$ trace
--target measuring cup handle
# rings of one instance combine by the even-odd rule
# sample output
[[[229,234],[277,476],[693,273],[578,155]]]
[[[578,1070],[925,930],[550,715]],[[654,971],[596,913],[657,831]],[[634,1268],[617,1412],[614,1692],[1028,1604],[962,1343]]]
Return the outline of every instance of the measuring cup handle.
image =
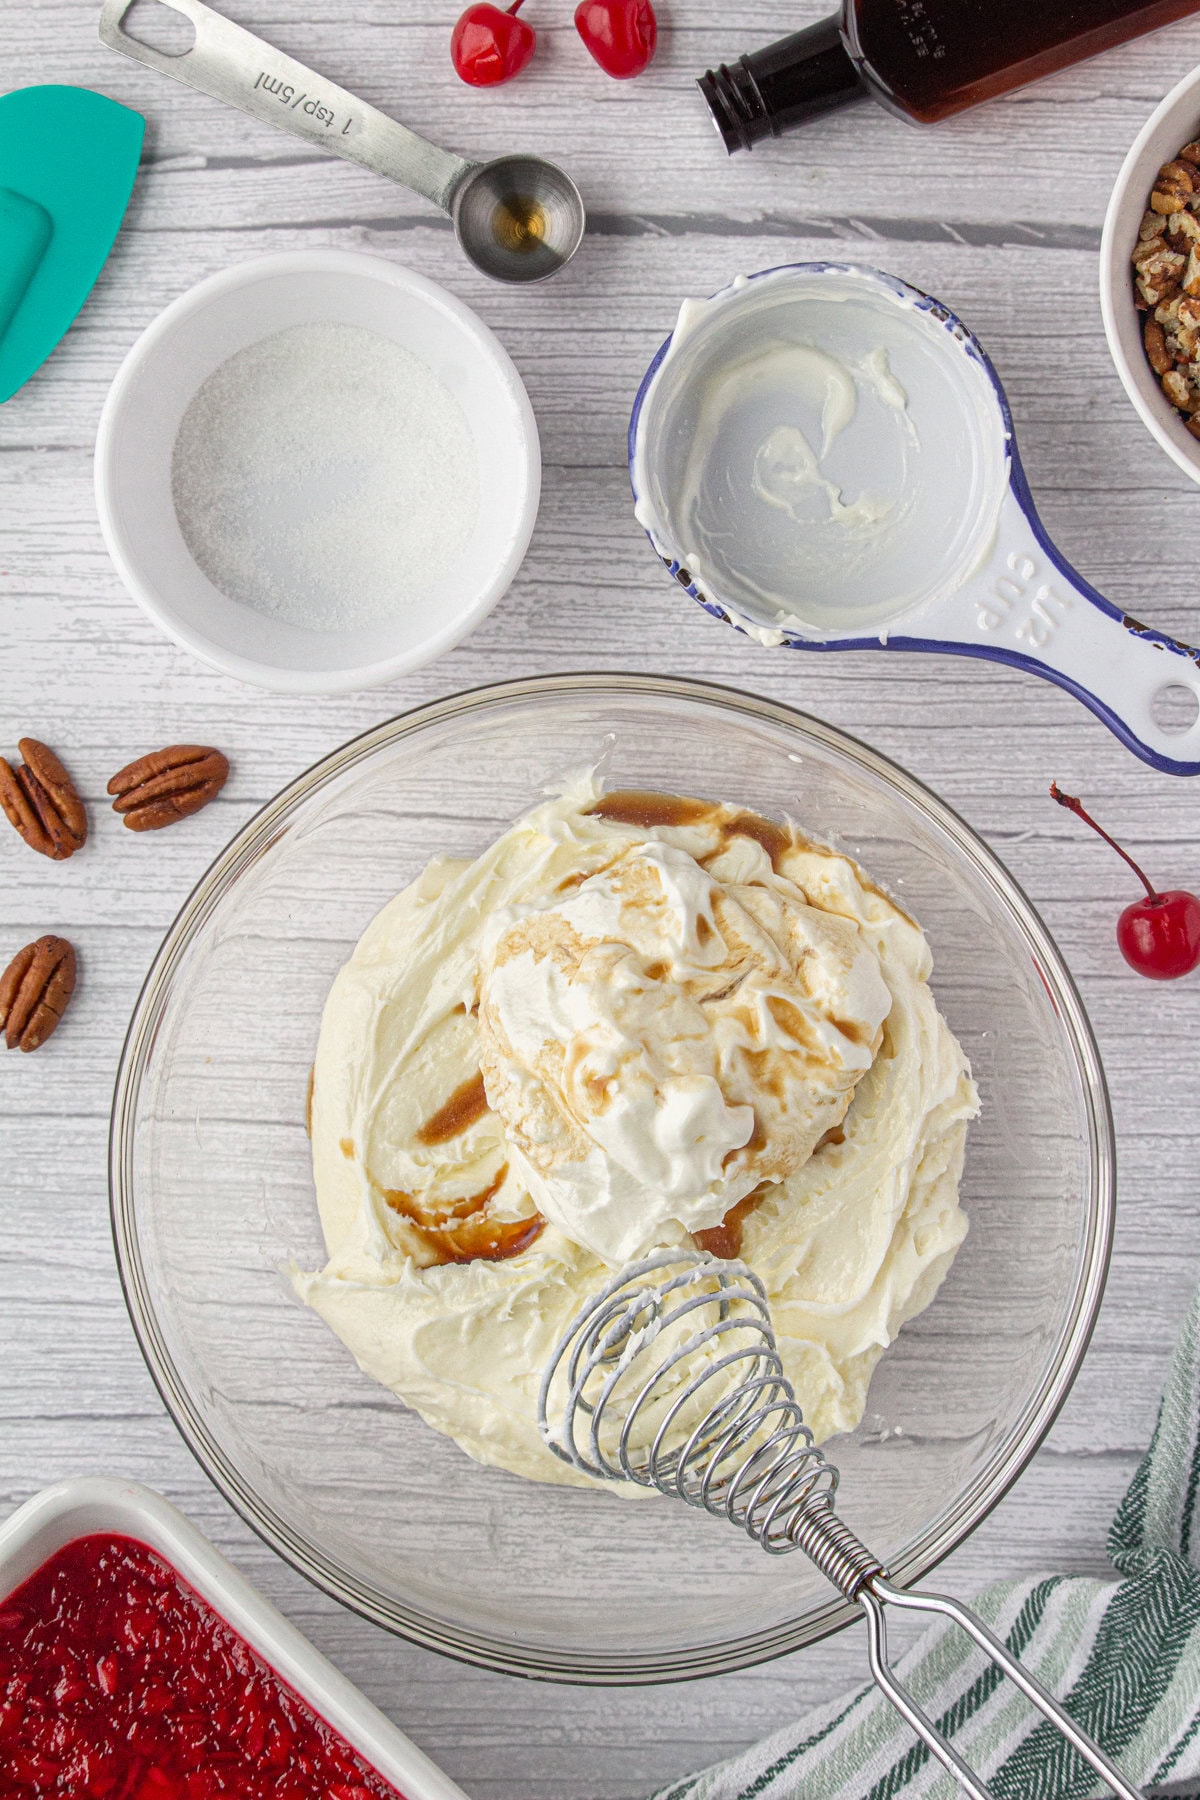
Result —
[[[108,47],[340,157],[356,163],[412,189],[447,211],[462,179],[477,165],[441,149],[197,0],[158,0],[191,22],[195,35],[192,47],[172,56],[128,34],[122,23],[134,0],[104,0],[99,21],[100,40]]]
[[[936,604],[920,623],[931,635],[920,647],[946,647],[1027,669],[1061,685],[1089,707],[1136,755],[1159,770],[1180,775],[1200,775],[1200,651],[1141,624],[1104,599],[1065,561],[1046,535],[1032,508],[1010,487],[1002,508],[993,547],[985,562],[954,595]],[[1196,717],[1181,729],[1162,725],[1155,716],[1155,703],[1170,689],[1187,689],[1197,705]]]

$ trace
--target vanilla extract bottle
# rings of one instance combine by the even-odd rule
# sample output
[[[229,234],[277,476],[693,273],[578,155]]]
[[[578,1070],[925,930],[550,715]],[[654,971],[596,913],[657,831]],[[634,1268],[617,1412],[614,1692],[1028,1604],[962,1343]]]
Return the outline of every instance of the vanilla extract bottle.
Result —
[[[914,123],[932,123],[1200,10],[1200,0],[843,0],[842,12],[702,76],[698,82],[728,152],[749,148],[764,138],[783,134],[845,103],[869,97]]]

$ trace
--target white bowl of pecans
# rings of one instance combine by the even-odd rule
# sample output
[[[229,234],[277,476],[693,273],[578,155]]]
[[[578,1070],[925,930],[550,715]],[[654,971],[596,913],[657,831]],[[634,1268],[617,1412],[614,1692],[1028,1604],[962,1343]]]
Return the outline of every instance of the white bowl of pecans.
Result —
[[[1140,417],[1163,449],[1192,478],[1200,482],[1200,70],[1192,70],[1159,104],[1132,144],[1115,183],[1104,222],[1100,260],[1101,307],[1108,344],[1123,385]]]

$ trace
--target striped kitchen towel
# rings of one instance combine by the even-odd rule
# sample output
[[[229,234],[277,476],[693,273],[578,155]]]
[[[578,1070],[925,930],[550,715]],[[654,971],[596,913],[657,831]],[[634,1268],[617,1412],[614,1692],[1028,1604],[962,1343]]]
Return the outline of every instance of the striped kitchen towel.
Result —
[[[1107,1581],[1050,1574],[993,1586],[973,1602],[974,1608],[1119,1763],[1127,1777],[1153,1794],[1200,1795],[1200,1526],[1196,1514],[1200,1469],[1200,1301],[1195,1296],[1177,1347],[1152,1441],[1113,1522],[1107,1548],[1119,1578]],[[956,1800],[959,1790],[872,1685],[795,1723],[725,1763],[660,1790],[653,1800]],[[1091,1800],[1110,1791],[956,1628],[938,1625],[897,1664],[900,1678],[1000,1800]]]

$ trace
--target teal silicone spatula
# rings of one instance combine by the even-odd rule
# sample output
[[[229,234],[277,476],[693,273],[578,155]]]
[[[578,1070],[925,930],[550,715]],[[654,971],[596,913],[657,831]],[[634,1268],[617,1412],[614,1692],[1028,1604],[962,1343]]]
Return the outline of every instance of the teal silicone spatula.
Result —
[[[0,402],[8,400],[49,356],[77,315],[98,276],[122,222],[137,171],[145,124],[142,116],[96,92],[75,87],[50,85],[25,88],[0,96]]]

